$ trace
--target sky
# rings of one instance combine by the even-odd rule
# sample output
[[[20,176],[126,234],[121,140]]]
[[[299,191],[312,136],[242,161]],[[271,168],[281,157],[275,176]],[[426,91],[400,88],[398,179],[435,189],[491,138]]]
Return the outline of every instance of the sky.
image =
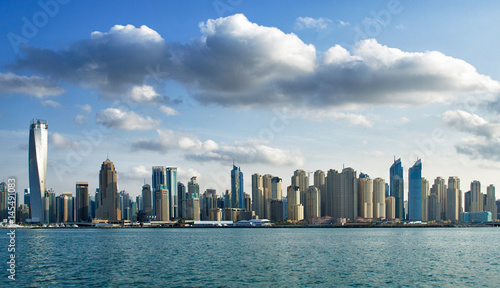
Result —
[[[496,1],[344,1],[267,1],[224,0],[206,1],[91,1],[42,0],[40,1],[0,1],[0,124],[1,178],[17,177],[18,191],[29,187],[28,168],[29,123],[33,119],[46,119],[49,125],[48,158],[46,189],[53,188],[57,195],[65,191],[75,193],[75,182],[88,181],[90,192],[99,187],[98,175],[102,162],[108,157],[116,166],[119,189],[138,196],[144,183],[151,183],[151,166],[178,166],[178,180],[185,182],[197,175],[201,191],[214,187],[220,196],[230,185],[230,172],[233,161],[244,172],[245,192],[251,194],[251,174],[273,174],[283,179],[284,194],[295,169],[310,171],[349,168],[389,181],[389,169],[395,158],[401,158],[406,180],[409,169],[419,157],[423,164],[422,175],[432,183],[436,177],[460,176],[462,192],[468,191],[472,180],[481,180],[483,194],[490,183],[500,188],[500,80],[499,57],[500,45],[500,4]]]

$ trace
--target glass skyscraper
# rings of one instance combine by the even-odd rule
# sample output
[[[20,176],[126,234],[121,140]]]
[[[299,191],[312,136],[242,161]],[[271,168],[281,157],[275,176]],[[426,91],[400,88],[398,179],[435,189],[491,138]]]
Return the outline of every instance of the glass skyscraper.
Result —
[[[161,186],[165,186],[168,190],[169,194],[170,212],[170,217],[172,220],[179,217],[178,204],[177,181],[177,167],[152,166],[152,185],[153,195],[158,189],[159,191]],[[153,201],[153,215],[155,212],[155,205]]]
[[[31,221],[34,222],[38,222],[42,223],[44,221],[43,216],[42,195],[45,195],[46,176],[47,164],[47,154],[48,126],[47,121],[38,119],[36,119],[31,121],[30,125],[29,144],[29,173]]]
[[[421,175],[422,169],[422,164],[420,159],[409,169],[408,173],[409,183],[409,189],[408,196],[409,200],[408,205],[408,210],[409,208],[408,215],[409,221],[422,221],[422,179]]]
[[[395,160],[393,164],[390,168],[390,196],[395,197],[395,217],[404,220],[404,184],[403,169],[401,161],[401,157],[400,159]]]
[[[231,207],[234,208],[239,208],[243,209],[244,207],[244,194],[243,190],[244,186],[243,179],[243,174],[240,169],[240,168],[236,166],[233,163],[233,168],[231,172]]]

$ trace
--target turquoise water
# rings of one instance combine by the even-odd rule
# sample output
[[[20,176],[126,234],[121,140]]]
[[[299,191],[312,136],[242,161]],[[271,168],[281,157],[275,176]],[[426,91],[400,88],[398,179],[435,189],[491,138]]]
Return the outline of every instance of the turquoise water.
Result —
[[[2,265],[0,287],[58,287],[307,287],[329,287],[350,286],[373,287],[387,286],[428,287],[458,287],[477,286],[500,287],[500,228],[423,228],[331,229],[151,229],[72,229],[16,230],[16,282],[9,280],[6,261]],[[7,230],[0,230],[0,246],[2,259],[8,260],[7,247],[8,243]]]

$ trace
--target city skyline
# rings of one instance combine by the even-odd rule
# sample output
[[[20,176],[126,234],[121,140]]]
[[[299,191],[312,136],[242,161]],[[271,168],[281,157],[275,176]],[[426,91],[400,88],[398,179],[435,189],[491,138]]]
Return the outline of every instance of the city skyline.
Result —
[[[76,182],[87,181],[91,195],[98,186],[98,167],[108,153],[116,166],[118,191],[125,190],[133,197],[142,193],[143,178],[150,179],[152,166],[178,167],[177,179],[185,184],[195,175],[202,190],[213,188],[220,195],[230,187],[230,172],[233,159],[246,175],[243,192],[251,194],[250,174],[259,173],[283,178],[283,191],[292,183],[290,177],[297,168],[309,172],[350,167],[390,183],[389,167],[395,156],[401,159],[404,170],[404,200],[408,199],[409,185],[408,170],[419,157],[423,163],[422,175],[432,184],[436,177],[458,176],[463,183],[480,180],[484,189],[490,184],[499,186],[498,120],[497,109],[500,73],[494,64],[497,56],[496,17],[500,9],[496,3],[472,4],[443,2],[430,5],[392,1],[318,3],[314,6],[296,1],[285,10],[276,2],[241,2],[236,5],[217,6],[210,2],[179,4],[175,2],[138,4],[126,1],[119,8],[109,3],[46,2],[22,4],[7,1],[2,3],[5,23],[0,29],[4,45],[0,45],[0,96],[4,105],[0,108],[1,136],[0,148],[8,164],[0,170],[3,177],[17,176],[19,190],[29,187],[28,161],[29,139],[27,125],[32,118],[49,121],[46,189],[53,188],[57,195],[73,190]],[[137,13],[110,13],[112,9]]]

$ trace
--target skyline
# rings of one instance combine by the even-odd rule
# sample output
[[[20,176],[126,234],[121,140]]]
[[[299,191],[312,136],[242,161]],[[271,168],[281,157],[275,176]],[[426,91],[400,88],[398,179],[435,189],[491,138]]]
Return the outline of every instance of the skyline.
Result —
[[[88,181],[91,194],[98,185],[97,168],[108,154],[116,165],[119,189],[138,196],[145,178],[150,185],[152,166],[178,166],[178,180],[185,184],[195,175],[202,190],[213,188],[220,194],[231,188],[230,165],[233,160],[246,176],[244,192],[251,194],[250,174],[256,173],[276,175],[282,178],[284,187],[288,187],[294,170],[315,171],[351,167],[372,177],[389,180],[389,168],[395,155],[402,158],[405,198],[408,199],[408,170],[419,157],[423,163],[422,176],[431,181],[437,177],[457,176],[466,184],[478,179],[485,187],[490,184],[500,186],[497,174],[499,169],[497,104],[500,88],[500,72],[495,66],[500,40],[495,39],[500,5],[487,1],[480,6],[467,2],[413,3],[389,1],[351,3],[347,2],[319,2],[315,7],[295,1],[283,11],[282,2],[241,1],[233,6],[214,6],[212,2],[189,3],[177,2],[124,3],[119,8],[111,3],[41,2],[58,4],[47,10],[36,3],[21,4],[7,1],[1,4],[4,24],[0,29],[3,43],[0,48],[0,97],[4,105],[0,108],[1,136],[0,148],[8,165],[2,166],[2,177],[17,176],[20,189],[28,188],[28,123],[33,117],[49,121],[47,189],[53,188],[57,194],[73,190],[75,182]],[[23,34],[24,19],[33,24],[37,32]],[[12,45],[13,34],[25,38],[24,47]],[[45,25],[32,17],[41,11],[48,16]],[[123,13],[133,9],[134,15]]]

